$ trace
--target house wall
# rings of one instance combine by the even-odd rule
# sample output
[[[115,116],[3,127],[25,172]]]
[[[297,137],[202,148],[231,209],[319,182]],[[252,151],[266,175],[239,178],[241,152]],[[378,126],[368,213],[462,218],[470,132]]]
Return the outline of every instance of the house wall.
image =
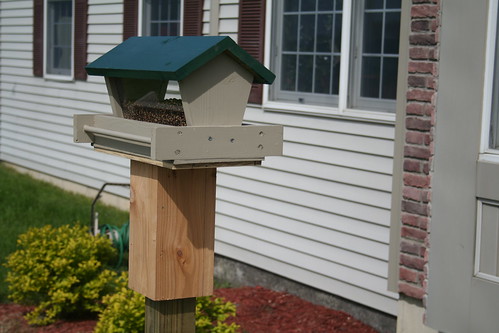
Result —
[[[497,152],[489,142],[489,136],[495,135],[496,125],[490,119],[491,113],[496,111],[495,99],[497,95],[497,35],[498,1],[478,1],[442,1],[442,18],[438,99],[436,116],[434,170],[432,177],[432,217],[430,241],[429,275],[426,310],[428,325],[443,332],[495,332],[499,326],[499,318],[496,310],[499,306],[499,285],[496,271],[488,269],[489,257],[497,258],[498,250],[497,245],[489,245],[488,239],[497,239],[498,231],[488,228],[499,220],[488,212],[496,212],[499,199],[497,176],[499,172]],[[466,29],[461,29],[464,21],[469,22]]]
[[[94,153],[90,147],[73,143],[72,134],[72,115],[79,113],[106,113],[111,112],[109,101],[102,78],[89,77],[87,81],[64,82],[33,77],[32,62],[32,40],[33,0],[0,1],[0,48],[1,64],[0,81],[1,97],[0,159],[45,173],[97,188],[105,182],[129,182],[129,161],[112,156]],[[118,1],[89,0],[88,52],[88,60],[92,61],[122,40],[122,4]],[[127,195],[124,189],[114,188],[110,190],[118,194]]]
[[[220,254],[395,316],[397,294],[386,291],[389,234],[391,181],[394,131],[394,123],[353,118],[310,115],[252,106],[247,108],[245,118],[249,122],[284,125],[284,156],[267,158],[262,167],[220,168],[218,173],[216,231],[216,252]],[[111,111],[102,78],[91,77],[85,82],[56,82],[32,77],[32,1],[0,1],[1,98],[0,103],[0,159],[48,174],[92,187],[99,187],[104,182],[128,182],[128,160],[93,152],[90,146],[72,143],[72,115],[79,113],[107,113]],[[88,61],[92,61],[121,41],[123,8],[120,0],[89,0]],[[219,34],[228,34],[237,40],[238,1],[219,0]],[[210,1],[205,1],[203,33],[210,34]],[[122,189],[113,189],[116,193],[126,196]],[[172,86],[170,94],[177,93]]]

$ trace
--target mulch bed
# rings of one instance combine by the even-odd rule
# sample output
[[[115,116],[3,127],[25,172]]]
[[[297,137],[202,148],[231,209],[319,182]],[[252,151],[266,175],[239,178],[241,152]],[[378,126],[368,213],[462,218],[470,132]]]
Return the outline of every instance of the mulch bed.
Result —
[[[53,324],[41,327],[35,327],[29,326],[23,316],[32,309],[32,307],[13,304],[0,304],[0,333],[92,333],[96,324],[96,320],[59,321]]]
[[[288,293],[272,291],[261,287],[244,287],[240,288],[217,289],[215,295],[235,303],[237,307],[237,314],[236,323],[240,325],[243,332],[254,333],[268,332],[273,333],[291,333],[308,332],[319,333],[323,332],[362,333],[377,333],[373,328],[357,320],[347,313],[330,309],[323,306],[316,305]]]
[[[319,333],[323,332],[334,333],[338,332],[345,333],[377,333],[374,329],[357,320],[347,313],[330,309],[325,307],[313,304],[297,297],[283,292],[278,292],[260,287],[244,287],[240,288],[225,288],[216,290],[215,295],[237,304],[237,314],[236,323],[240,325],[243,333],[295,333],[302,332]],[[30,327],[22,316],[29,311],[29,307],[12,304],[0,304],[0,333],[92,333],[96,320],[68,321],[60,321],[46,327]]]

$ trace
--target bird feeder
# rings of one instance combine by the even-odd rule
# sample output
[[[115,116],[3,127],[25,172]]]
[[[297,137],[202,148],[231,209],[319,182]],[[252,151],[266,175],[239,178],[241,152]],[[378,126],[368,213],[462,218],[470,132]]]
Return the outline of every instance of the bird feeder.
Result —
[[[275,75],[241,49],[230,37],[208,36],[202,37],[138,37],[130,38],[87,66],[87,74],[105,76],[113,114],[74,115],[74,141],[81,143],[91,143],[95,149],[131,159],[130,232],[129,286],[154,301],[183,299],[213,294],[214,237],[216,166],[259,165],[265,156],[282,155],[282,126],[244,124],[243,119],[252,83],[271,84]],[[166,98],[168,83],[177,80],[181,99]]]
[[[260,126],[243,124],[243,118],[252,83],[271,84],[275,76],[242,49],[229,37],[200,37],[136,37],[128,39],[86,67],[88,74],[105,76],[113,115],[75,115],[75,142],[90,143],[97,149],[127,154],[131,159],[146,158],[174,168],[210,167],[220,165],[260,164],[265,156],[282,154],[282,126]],[[178,81],[181,99],[164,98],[170,81]]]

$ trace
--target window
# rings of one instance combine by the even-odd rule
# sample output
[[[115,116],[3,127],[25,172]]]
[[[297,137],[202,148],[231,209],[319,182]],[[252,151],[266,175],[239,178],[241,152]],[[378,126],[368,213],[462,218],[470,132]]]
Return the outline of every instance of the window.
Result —
[[[72,61],[73,43],[72,39],[73,31],[73,0],[47,0],[46,5],[46,38],[45,55],[46,63],[45,70],[47,75],[72,76]]]
[[[34,0],[33,27],[33,75],[36,77],[43,77],[69,80],[67,79],[86,80],[87,76],[85,68],[87,61],[87,26],[88,0]]]
[[[275,46],[272,68],[278,76],[270,95],[273,100],[347,108],[358,108],[370,110],[394,111],[396,94],[401,0],[363,0],[359,1],[327,0],[287,0],[274,2],[274,35]]]
[[[496,32],[494,41],[495,43],[495,51],[494,70],[492,86],[492,100],[489,131],[490,131],[489,136],[488,148],[490,149],[499,150],[499,66],[498,62],[499,52],[499,37]],[[495,15],[499,15],[496,11]]]
[[[358,2],[359,8],[355,11],[361,14],[357,17],[359,23],[357,24],[358,30],[354,47],[354,77],[352,81],[353,87],[351,106],[355,108],[366,108],[373,107],[378,109],[394,107],[393,103],[386,103],[386,101],[394,101],[396,97],[400,21],[400,0],[367,0]]]
[[[124,0],[123,5],[123,14],[124,18],[123,35],[124,41],[128,38],[139,34],[139,26],[142,35],[157,35],[157,33],[163,34],[191,36],[198,36],[202,34],[202,29],[203,23],[202,19],[203,13],[203,0],[165,0],[161,1],[153,0]],[[139,25],[139,16],[141,21]]]
[[[142,22],[142,35],[147,36],[177,36],[181,34],[180,26],[181,20],[181,0],[143,0],[143,4],[142,11],[143,9]]]
[[[342,0],[324,1],[303,1],[283,1],[282,14],[278,19],[280,43],[280,51],[278,63],[275,69],[279,74],[279,91],[277,97],[284,100],[325,104],[332,103],[337,104],[341,42]]]

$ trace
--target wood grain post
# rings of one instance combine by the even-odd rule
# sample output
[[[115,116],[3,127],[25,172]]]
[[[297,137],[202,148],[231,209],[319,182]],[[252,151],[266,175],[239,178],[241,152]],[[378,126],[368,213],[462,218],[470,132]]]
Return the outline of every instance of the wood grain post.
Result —
[[[191,298],[162,301],[153,301],[146,297],[145,324],[145,333],[195,333],[195,316],[196,298]]]
[[[130,234],[129,267],[129,287],[154,301],[182,299],[209,295],[213,294],[214,236],[216,168],[177,170],[173,170],[131,160]]]

